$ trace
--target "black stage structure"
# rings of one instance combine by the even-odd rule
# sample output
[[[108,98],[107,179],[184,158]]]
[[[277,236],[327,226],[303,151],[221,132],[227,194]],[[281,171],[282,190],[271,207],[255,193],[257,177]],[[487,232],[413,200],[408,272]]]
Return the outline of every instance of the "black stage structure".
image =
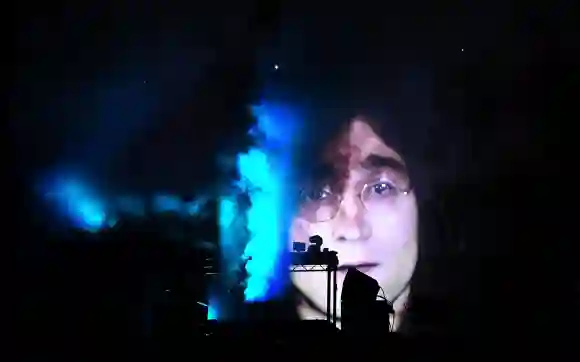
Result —
[[[337,320],[336,316],[337,312],[337,278],[336,280],[338,262],[337,253],[326,249],[319,253],[303,253],[297,252],[291,253],[291,262],[290,271],[295,273],[300,272],[327,272],[327,292],[326,315],[327,321],[336,327]]]

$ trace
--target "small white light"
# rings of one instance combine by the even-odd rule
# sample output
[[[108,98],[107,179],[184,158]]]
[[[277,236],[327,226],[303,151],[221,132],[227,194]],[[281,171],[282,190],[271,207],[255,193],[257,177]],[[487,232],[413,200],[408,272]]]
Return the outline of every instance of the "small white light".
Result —
[[[277,64],[276,64],[272,67],[276,70],[280,69],[279,68],[279,65]]]
[[[464,48],[462,48],[461,51],[464,52]]]

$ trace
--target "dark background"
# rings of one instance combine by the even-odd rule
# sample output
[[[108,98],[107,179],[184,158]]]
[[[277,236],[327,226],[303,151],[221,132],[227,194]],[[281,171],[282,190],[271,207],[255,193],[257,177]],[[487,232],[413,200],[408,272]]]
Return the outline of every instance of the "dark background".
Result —
[[[193,194],[220,175],[210,155],[226,149],[234,153],[248,145],[244,133],[251,121],[244,107],[255,98],[282,95],[305,106],[314,134],[326,124],[314,115],[341,116],[343,99],[355,99],[374,107],[385,99],[389,112],[406,121],[396,131],[412,159],[421,160],[418,177],[429,181],[421,202],[425,213],[420,266],[417,277],[411,319],[414,331],[459,332],[482,337],[553,332],[563,336],[572,336],[579,297],[573,224],[574,165],[573,132],[578,113],[573,103],[578,77],[577,28],[571,18],[571,1],[542,6],[524,3],[488,1],[478,5],[459,2],[436,3],[419,1],[375,4],[357,1],[355,5],[261,2],[58,2],[34,6],[20,1],[15,7],[14,86],[10,93],[10,175],[6,192],[15,222],[6,229],[20,252],[16,294],[25,298],[24,333],[47,334],[85,320],[122,335],[116,324],[143,303],[162,296],[166,285],[174,283],[184,251],[179,245],[164,243],[162,235],[143,247],[120,242],[48,241],[42,222],[46,213],[27,188],[38,174],[60,162],[80,164],[110,190],[138,190],[144,194],[159,189],[180,194]],[[154,264],[168,276],[156,281],[146,276]],[[142,318],[133,315],[133,334],[143,333]],[[155,296],[143,297],[150,288]]]

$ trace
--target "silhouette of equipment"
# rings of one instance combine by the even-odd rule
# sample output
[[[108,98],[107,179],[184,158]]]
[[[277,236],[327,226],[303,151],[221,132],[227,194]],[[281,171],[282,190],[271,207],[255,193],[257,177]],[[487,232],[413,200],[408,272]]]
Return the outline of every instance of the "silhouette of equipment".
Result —
[[[390,315],[395,314],[392,305],[386,300],[377,300],[377,298],[380,287],[376,280],[354,268],[349,268],[343,284],[341,299],[341,324],[342,330],[346,333],[351,333],[360,336],[366,332],[376,335],[377,328],[387,332],[390,331]]]
[[[320,236],[316,235],[309,239],[310,245],[305,253],[306,243],[293,242],[293,248],[294,252],[291,253],[291,272],[314,272],[327,271],[327,295],[326,318],[328,322],[336,326],[337,289],[336,273],[337,274],[338,259],[337,252],[331,251],[326,248],[321,251],[322,239]]]

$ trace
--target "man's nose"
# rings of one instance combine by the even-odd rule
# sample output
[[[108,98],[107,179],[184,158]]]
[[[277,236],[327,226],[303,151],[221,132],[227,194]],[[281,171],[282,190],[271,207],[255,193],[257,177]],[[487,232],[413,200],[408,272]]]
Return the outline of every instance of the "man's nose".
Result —
[[[372,234],[372,230],[370,225],[366,220],[366,211],[359,198],[357,197],[348,197],[343,200],[334,221],[333,233],[334,240],[341,241],[363,241],[369,239]]]

